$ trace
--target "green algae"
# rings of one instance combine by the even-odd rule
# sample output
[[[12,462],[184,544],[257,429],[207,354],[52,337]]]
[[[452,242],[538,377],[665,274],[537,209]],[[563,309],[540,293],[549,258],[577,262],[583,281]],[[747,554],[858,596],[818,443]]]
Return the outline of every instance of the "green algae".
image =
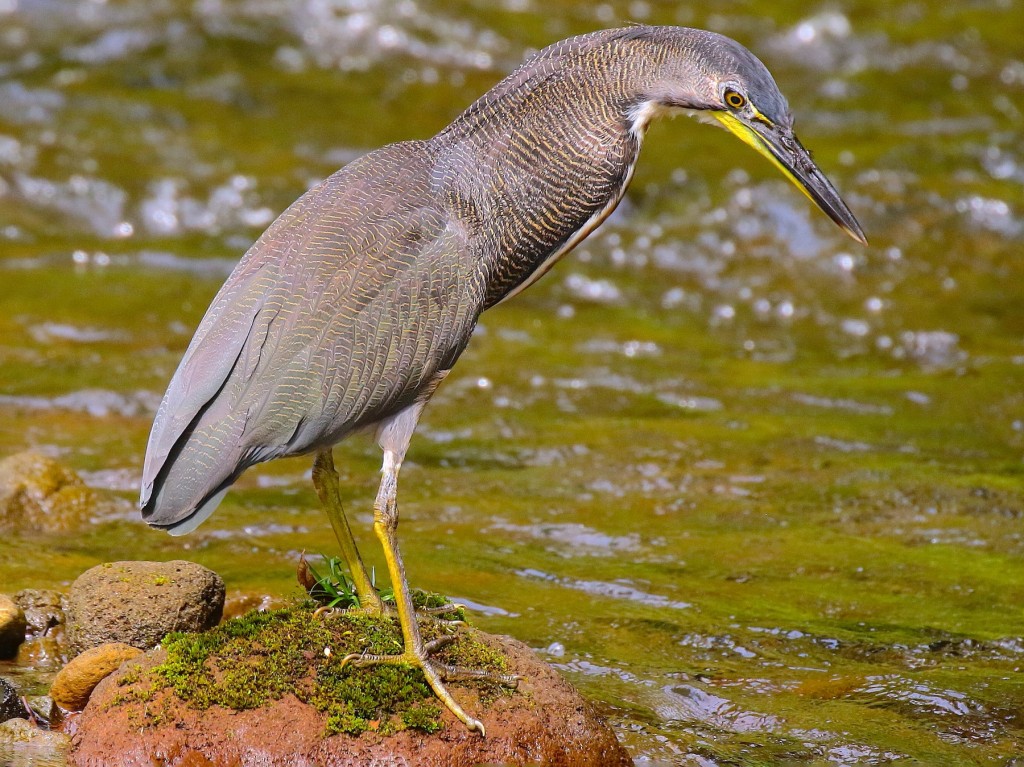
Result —
[[[356,611],[326,613],[313,618],[315,604],[309,601],[266,612],[253,611],[201,634],[173,633],[161,643],[167,658],[143,674],[137,667],[127,670],[118,683],[133,690],[115,697],[113,706],[133,701],[147,703],[163,690],[171,690],[184,704],[199,709],[220,706],[240,711],[262,707],[290,693],[325,715],[325,734],[346,733],[354,736],[371,729],[386,735],[409,727],[431,733],[442,729],[441,708],[420,670],[407,665],[343,666],[342,661],[348,654],[394,654],[402,652],[401,632],[394,617],[374,616]],[[455,629],[440,621],[424,620],[421,625],[426,642],[452,632],[455,640],[439,650],[438,659],[448,664],[500,673],[508,672],[507,659],[473,637],[471,632]],[[471,682],[480,689],[484,701],[498,693],[500,686],[486,680]],[[143,725],[165,724],[165,706],[149,710]],[[421,595],[419,602],[438,602],[437,595]]]

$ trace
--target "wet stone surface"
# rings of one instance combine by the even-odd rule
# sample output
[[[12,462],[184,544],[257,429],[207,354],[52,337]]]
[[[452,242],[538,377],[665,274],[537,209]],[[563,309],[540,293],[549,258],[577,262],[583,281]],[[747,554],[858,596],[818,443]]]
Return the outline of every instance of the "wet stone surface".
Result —
[[[16,718],[25,718],[26,713],[19,694],[14,685],[7,680],[0,677],[0,722]]]
[[[223,580],[215,572],[195,563],[178,560],[169,562],[146,562],[132,561],[105,563],[83,573],[72,585],[67,598],[68,649],[74,654],[112,642],[130,645],[144,650],[152,648],[171,631],[201,631],[218,624],[223,611],[225,591]]]
[[[27,624],[27,636],[31,638],[44,635],[63,625],[65,621],[62,595],[59,591],[44,589],[24,589],[14,594],[14,601],[24,612]]]
[[[27,625],[24,611],[8,596],[0,594],[0,658],[5,659],[12,657],[17,653],[19,647],[25,639]]]

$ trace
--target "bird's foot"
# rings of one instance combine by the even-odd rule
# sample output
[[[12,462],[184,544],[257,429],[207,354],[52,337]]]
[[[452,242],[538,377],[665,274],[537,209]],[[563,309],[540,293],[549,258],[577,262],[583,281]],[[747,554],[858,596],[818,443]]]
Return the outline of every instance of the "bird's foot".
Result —
[[[453,635],[444,635],[419,646],[406,649],[403,653],[393,655],[351,654],[342,659],[342,667],[349,665],[360,667],[379,665],[403,665],[421,669],[427,682],[435,694],[450,711],[471,730],[479,732],[481,736],[485,736],[485,728],[482,722],[468,715],[448,691],[444,683],[450,681],[484,681],[508,687],[516,687],[521,678],[517,675],[501,674],[479,669],[471,669],[447,664],[428,656],[454,642],[457,637]]]
[[[438,606],[428,607],[417,607],[415,612],[419,615],[441,615],[455,612],[466,609],[465,605],[458,603],[448,602]]]
[[[360,605],[356,607],[330,607],[323,605],[316,608],[313,612],[313,618],[333,615],[337,613],[348,613],[352,612],[370,615],[386,615],[397,618],[398,612],[393,605],[386,602],[371,602],[370,604]],[[455,602],[447,602],[431,607],[416,607],[416,614],[442,625],[454,628],[468,625],[460,616],[455,619],[447,619],[441,616],[467,609],[466,605]]]
[[[352,606],[343,608],[323,606],[318,607],[313,613],[313,618],[329,617],[336,614],[345,614],[354,613],[378,616],[383,615],[391,617],[398,617],[398,613],[394,606],[386,603],[372,603],[368,605]],[[468,625],[462,618],[448,619],[440,617],[466,609],[464,605],[457,603],[446,603],[440,606],[426,607],[417,607],[415,611],[417,616],[427,618],[442,625],[455,628]]]
[[[415,608],[415,612],[418,617],[424,617],[433,622],[448,627],[455,628],[468,625],[462,617],[448,618],[442,616],[457,614],[463,614],[466,609],[465,605],[458,603],[448,602],[441,605],[435,606],[421,606]]]

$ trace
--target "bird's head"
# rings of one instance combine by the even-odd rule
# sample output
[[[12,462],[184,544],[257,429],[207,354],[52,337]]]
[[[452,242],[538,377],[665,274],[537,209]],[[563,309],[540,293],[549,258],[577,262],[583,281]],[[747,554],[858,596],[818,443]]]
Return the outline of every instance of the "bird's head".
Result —
[[[781,172],[852,238],[863,244],[867,244],[863,230],[847,206],[794,134],[792,117],[785,99],[765,65],[747,49],[730,38],[709,31],[676,29],[681,35],[668,46],[673,52],[652,96],[662,108],[682,108],[706,120],[720,124],[771,161]]]

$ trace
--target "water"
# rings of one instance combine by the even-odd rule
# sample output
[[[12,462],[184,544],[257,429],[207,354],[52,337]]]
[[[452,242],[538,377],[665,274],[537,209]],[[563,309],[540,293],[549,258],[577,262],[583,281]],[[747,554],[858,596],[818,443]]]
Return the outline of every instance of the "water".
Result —
[[[314,181],[386,141],[432,135],[531,50],[571,34],[630,21],[697,25],[732,35],[762,55],[790,100],[801,136],[859,216],[872,247],[850,242],[757,156],[720,131],[682,119],[652,127],[630,194],[612,219],[537,286],[487,315],[469,350],[429,406],[403,471],[401,537],[413,581],[476,604],[479,625],[526,640],[601,706],[640,765],[1004,764],[1024,753],[1022,517],[1024,513],[1024,140],[1024,64],[1019,43],[1020,0],[984,3],[776,2],[693,6],[653,2],[289,2],[0,0],[0,456],[32,447],[57,456],[125,502],[73,535],[12,534],[0,546],[0,590],[64,586],[93,563],[124,558],[193,559],[222,572],[233,595],[292,595],[297,553],[324,549],[326,522],[316,507],[306,458],[279,461],[246,474],[211,521],[184,540],[146,529],[131,509],[154,407],[208,302],[234,262],[268,222]],[[368,527],[380,456],[372,443],[356,438],[337,448],[336,459],[365,556],[383,569]]]

